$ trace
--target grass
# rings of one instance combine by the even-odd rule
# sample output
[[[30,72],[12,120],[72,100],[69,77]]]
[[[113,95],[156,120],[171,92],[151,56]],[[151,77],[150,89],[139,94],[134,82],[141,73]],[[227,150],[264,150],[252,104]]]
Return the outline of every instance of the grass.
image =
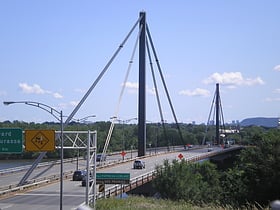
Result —
[[[115,198],[101,199],[97,200],[96,205],[96,210],[233,210],[237,209],[230,206],[218,206],[206,204],[203,206],[196,206],[190,203],[183,201],[178,202],[169,200],[157,199],[148,197],[138,196],[131,196],[131,195],[128,197],[123,199]],[[270,208],[269,207],[265,208],[260,208],[260,206],[256,204],[247,208],[249,207],[243,207],[239,209],[245,209],[256,210],[260,209],[269,210]]]
[[[122,199],[110,198],[97,200],[96,206],[96,210],[150,210],[201,210],[218,210],[227,209],[227,208],[223,207],[208,206],[202,207],[195,206],[189,203],[183,202],[185,201],[178,202],[167,200],[150,198],[146,198],[141,196],[129,196],[128,198]],[[229,208],[228,209],[232,209],[233,208]]]

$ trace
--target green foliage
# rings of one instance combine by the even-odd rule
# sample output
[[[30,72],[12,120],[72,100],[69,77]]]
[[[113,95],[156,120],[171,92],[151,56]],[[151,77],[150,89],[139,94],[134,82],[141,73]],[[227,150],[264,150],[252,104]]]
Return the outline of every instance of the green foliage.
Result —
[[[172,163],[165,161],[163,166],[158,166],[156,169],[158,173],[158,178],[153,182],[156,188],[164,198],[175,200],[183,200],[197,204],[204,203],[209,203],[219,204],[224,206],[229,205],[234,208],[251,208],[256,203],[260,206],[267,206],[270,201],[280,198],[280,193],[279,189],[280,185],[280,130],[274,129],[269,130],[255,129],[255,133],[247,132],[251,135],[250,146],[240,152],[239,158],[236,162],[235,167],[219,172],[214,165],[208,162],[189,164],[184,161],[173,161]]]
[[[217,171],[216,167],[208,162],[204,162],[200,164],[189,164],[184,161],[165,162],[163,166],[157,166],[158,177],[155,181],[155,186],[164,198],[170,198],[173,200],[182,200],[200,205],[208,202],[225,206],[230,205],[234,209],[249,204],[257,202],[261,205],[266,205],[269,201],[280,198],[280,136],[280,129],[267,129],[260,127],[247,127],[242,129],[239,134],[231,134],[226,137],[237,140],[235,141],[250,146],[242,151],[235,167],[222,172]],[[174,124],[165,124],[166,132],[163,131],[163,127],[157,123],[147,124],[147,144],[153,146],[182,145],[182,141],[179,137],[177,129]],[[136,124],[116,124],[108,150],[113,151],[124,149],[128,150],[137,148],[138,129]],[[79,131],[86,130],[97,130],[97,142],[98,152],[102,152],[111,122],[102,121],[91,124],[75,123],[70,123],[65,130]],[[184,139],[184,143],[197,144],[201,143],[204,136],[205,129],[205,125],[180,124],[181,131]],[[60,130],[60,124],[52,122],[38,123],[29,123],[17,121],[12,122],[11,121],[0,122],[0,128],[5,128],[40,129],[49,129]],[[27,152],[20,154],[0,154],[0,159],[15,158],[22,159],[30,158],[32,159],[37,157],[39,153]],[[52,159],[60,157],[59,150],[47,153],[47,157]],[[65,150],[64,157],[75,157],[78,151],[72,150]],[[210,129],[206,137],[206,141],[213,141],[214,131]],[[83,151],[81,149],[78,154],[83,155]]]
[[[175,201],[159,199],[150,198],[146,198],[138,196],[129,196],[128,198],[122,199],[111,198],[107,199],[103,199],[97,200],[96,207],[97,210],[146,210],[144,209],[151,210],[217,210],[232,209],[231,207],[227,208],[214,205],[205,204],[204,207],[200,206],[196,206],[184,201]]]
[[[247,181],[243,171],[238,169],[237,167],[232,168],[234,169],[229,169],[221,174],[223,175],[222,176],[220,180],[221,182],[222,191],[221,198],[221,203],[225,205],[227,204],[237,208],[240,206],[245,205],[247,200],[246,199],[248,192]]]
[[[268,201],[280,198],[280,190],[279,192],[280,185],[280,145],[280,134],[279,130],[272,130],[268,132],[254,136],[254,140],[255,146],[242,151],[240,157],[240,161],[239,170],[244,171],[244,176],[247,181],[247,184],[249,189],[247,196],[248,201],[251,202],[255,201],[261,204],[267,204]]]
[[[192,202],[197,204],[208,203],[215,203],[220,197],[221,188],[219,184],[219,174],[216,169],[215,165],[207,161],[200,163],[189,164],[183,160],[184,161],[179,162],[175,160],[171,164],[166,160],[162,166],[157,166],[156,170],[158,175],[156,180],[154,182],[155,187],[160,193],[162,197],[174,200],[184,200],[188,202]]]
[[[158,123],[147,123],[147,147],[157,147],[179,145],[190,143],[191,144],[199,144],[203,138],[205,126],[200,126],[189,124],[180,124],[182,135],[185,142],[182,142],[175,124],[165,124],[166,133],[164,131],[162,125]],[[126,150],[137,149],[138,143],[138,128],[136,124],[130,124],[116,123],[112,134],[110,143],[107,152],[119,151],[123,149]],[[90,124],[87,124],[75,122],[70,122],[64,130],[73,131],[78,131],[97,130],[97,152],[102,152],[107,137],[111,122],[107,121],[101,121]],[[49,129],[60,130],[60,123],[56,122],[35,123],[33,122],[30,123],[18,121],[6,121],[4,122],[0,122],[0,128],[7,128],[11,127],[16,128],[20,128],[24,130],[29,129]],[[34,158],[36,154],[24,152],[20,155],[10,154],[0,154],[0,158]],[[74,157],[77,155],[77,151],[73,150],[65,150],[64,157]],[[59,152],[55,152],[53,153],[47,154],[47,158],[59,158]],[[80,154],[84,153],[81,149]]]

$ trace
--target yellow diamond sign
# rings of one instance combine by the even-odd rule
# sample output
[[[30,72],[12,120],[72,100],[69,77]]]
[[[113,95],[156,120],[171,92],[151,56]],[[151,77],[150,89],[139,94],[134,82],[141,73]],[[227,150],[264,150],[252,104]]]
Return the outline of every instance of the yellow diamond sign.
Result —
[[[55,149],[55,131],[53,130],[25,130],[25,150],[28,151],[37,152],[54,151]]]

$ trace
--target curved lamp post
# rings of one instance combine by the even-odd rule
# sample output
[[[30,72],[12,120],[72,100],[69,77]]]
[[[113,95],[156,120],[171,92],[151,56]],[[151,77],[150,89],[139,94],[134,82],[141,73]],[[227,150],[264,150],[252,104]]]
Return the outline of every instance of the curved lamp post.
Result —
[[[62,111],[58,111],[55,109],[45,104],[37,102],[31,101],[4,101],[3,103],[4,105],[19,104],[24,104],[36,107],[41,109],[49,113],[54,117],[60,122],[61,132],[61,149],[60,151],[61,155],[61,159],[60,178],[60,210],[62,210],[63,198],[63,160],[64,156],[63,149],[63,142],[64,144],[63,133],[64,127],[63,120],[63,116]]]
[[[87,119],[92,117],[93,118],[97,116],[95,115],[91,115],[78,119],[72,118],[73,120],[78,122],[79,124],[81,122],[82,123],[86,122]]]

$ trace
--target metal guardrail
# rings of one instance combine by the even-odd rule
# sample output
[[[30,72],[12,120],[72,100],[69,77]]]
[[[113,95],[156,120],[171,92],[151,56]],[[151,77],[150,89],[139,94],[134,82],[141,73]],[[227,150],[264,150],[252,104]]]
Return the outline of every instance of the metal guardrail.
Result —
[[[47,183],[50,181],[46,179],[47,180],[41,180],[43,181],[36,182],[29,184],[17,187],[13,187],[10,189],[4,190],[0,192],[0,196],[6,195],[11,193],[24,190],[29,189],[38,185],[43,185],[41,184]]]
[[[31,165],[24,165],[26,166],[12,167],[14,168],[1,169],[0,172],[0,176],[3,175],[11,173],[15,173],[27,170],[29,169]],[[48,166],[54,164],[60,164],[60,160],[54,160],[56,161],[51,161],[40,163],[38,164],[37,168],[42,167]],[[163,153],[156,150],[162,150],[165,149],[167,150],[166,147],[158,147],[157,149],[153,148],[149,148],[148,147],[147,152],[154,155],[153,151],[154,153],[155,149],[158,153]],[[108,156],[117,155],[121,153],[121,151],[116,151],[118,152],[112,152],[106,155]],[[64,163],[71,162],[75,159],[72,158],[67,158],[69,159],[64,159]],[[182,148],[182,146],[173,146],[173,150],[171,150],[168,152],[171,152],[180,148]],[[113,161],[111,161],[115,163],[113,164],[124,162],[122,159]],[[130,150],[127,152],[135,152],[138,150]],[[131,160],[131,158],[127,158],[124,159],[127,160]],[[150,156],[149,154],[146,156]],[[81,159],[83,159],[82,156]],[[134,158],[132,158],[132,159],[136,159]],[[101,164],[100,166],[102,166]]]
[[[31,166],[32,165],[24,165],[26,166],[12,167],[14,168],[1,169],[0,172],[0,176],[3,175],[11,173],[15,173],[28,170]],[[39,163],[37,167],[37,168],[44,167],[57,164],[60,164],[60,160],[54,160],[56,161],[51,161]],[[68,158],[70,159],[64,159],[64,163],[70,162],[73,161],[73,158]]]
[[[43,185],[41,184],[46,184],[60,180],[60,174],[55,174],[57,175],[52,175],[45,177],[29,180],[28,181],[25,185],[19,186],[14,184],[14,185],[1,186],[0,197],[12,193],[20,191],[29,189],[35,187]],[[63,178],[66,179],[67,179],[72,176],[73,171],[68,171],[63,174]]]
[[[106,192],[99,192],[96,196],[97,199],[104,198],[108,198],[112,196],[116,196],[121,194],[125,192],[131,191],[133,189],[137,188],[137,187],[149,182],[153,180],[156,176],[156,171],[154,170],[147,173],[137,177],[133,178],[130,180],[130,184],[122,185],[116,185],[109,188],[104,191]]]
[[[128,192],[138,187],[151,181],[156,178],[157,175],[156,170],[154,170],[147,173],[137,177],[130,179],[130,184],[122,185],[116,185],[109,188],[105,189],[105,191],[97,194],[96,197],[98,199],[104,198],[108,198],[112,196],[117,196],[122,194],[123,193]],[[229,151],[235,150],[238,148],[232,147],[231,148],[227,148],[226,150],[215,151],[211,151],[201,155],[197,155],[184,159],[188,162],[195,162],[217,155],[222,154]]]
[[[116,185],[105,190],[105,194],[103,193],[99,193],[96,198],[108,197],[121,194],[121,193],[129,191],[152,180],[156,177],[156,171],[154,170],[152,171],[137,177],[131,179],[130,184],[126,185]],[[28,180],[28,183],[22,186],[18,186],[15,184],[0,187],[0,197],[7,194],[30,188],[44,184],[50,183],[55,181],[59,181],[61,175],[57,174],[56,175],[52,175],[45,177],[35,179],[31,180]],[[234,147],[230,147],[225,150],[215,151],[208,152],[202,155],[197,155],[190,157],[185,160],[188,162],[194,162],[214,156],[223,153],[237,149]],[[110,162],[110,163],[98,166],[96,167],[100,168],[109,167],[113,165],[127,162],[135,160],[138,157],[133,157],[135,158]],[[73,171],[64,172],[64,179],[72,177]],[[49,164],[54,164],[52,161],[52,163],[48,162],[49,163],[40,163],[41,167],[51,165]],[[71,162],[73,158],[65,160]],[[55,161],[56,164],[60,164],[60,161]],[[17,166],[18,170],[25,167],[18,167]],[[165,154],[163,153],[159,153],[155,155]],[[147,156],[153,156],[152,154]],[[175,151],[170,151],[173,152]]]
[[[0,197],[6,195],[10,193],[16,192],[44,184],[50,183],[56,181],[60,180],[60,175],[56,174],[45,177],[29,180],[28,181],[25,185],[19,186],[17,185],[19,184],[13,184],[2,186],[0,188]],[[129,158],[122,160],[116,160],[105,163],[98,164],[97,167],[98,169],[112,166],[118,164],[120,164],[132,161],[138,158],[139,157],[132,157],[134,158]],[[26,170],[30,167],[30,165],[26,165],[26,166],[17,167],[10,169],[6,169],[0,170],[0,176],[3,175],[10,173],[15,173],[20,172]],[[54,164],[60,164],[60,160],[56,160],[58,161],[53,161],[42,163],[41,163],[36,167],[45,167]],[[64,172],[64,178],[69,178],[70,175],[72,178],[73,171],[66,171],[68,172]],[[168,153],[168,151],[164,152],[160,152],[148,155],[146,157]],[[74,158],[70,158],[63,161],[66,162],[72,162]],[[116,152],[114,153],[107,154],[110,155],[118,154],[121,152]],[[169,152],[173,152],[175,151],[171,151]]]

